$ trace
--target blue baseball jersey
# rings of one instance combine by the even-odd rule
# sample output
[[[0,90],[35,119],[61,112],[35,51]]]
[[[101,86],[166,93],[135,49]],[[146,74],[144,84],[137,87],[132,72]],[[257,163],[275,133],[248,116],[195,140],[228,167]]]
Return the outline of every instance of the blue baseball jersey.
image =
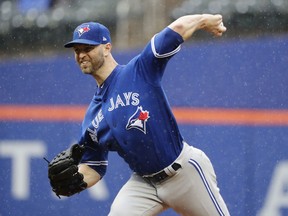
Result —
[[[86,150],[81,162],[88,165],[94,169],[102,176],[104,176],[108,162],[108,151],[116,151],[128,163],[131,169],[141,175],[151,174],[159,171],[171,164],[177,158],[181,151],[183,146],[182,142],[183,140],[165,94],[162,87],[161,82],[165,68],[170,58],[179,51],[183,39],[179,34],[167,27],[159,33],[155,35],[140,54],[132,59],[127,65],[118,65],[103,83],[97,90],[88,108],[82,124],[82,133],[78,143],[86,145]]]

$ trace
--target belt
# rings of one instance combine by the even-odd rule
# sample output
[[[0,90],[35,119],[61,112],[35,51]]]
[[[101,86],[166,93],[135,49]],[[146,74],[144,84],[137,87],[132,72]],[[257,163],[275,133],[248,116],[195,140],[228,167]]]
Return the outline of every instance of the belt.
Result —
[[[163,181],[167,179],[167,178],[172,176],[175,175],[177,170],[181,168],[181,165],[178,163],[174,163],[170,166],[174,171],[174,172],[170,170],[169,173],[171,174],[167,174],[166,168],[159,172],[155,174],[142,176],[143,178],[148,180],[154,183],[158,183]],[[169,168],[168,169],[169,171]]]

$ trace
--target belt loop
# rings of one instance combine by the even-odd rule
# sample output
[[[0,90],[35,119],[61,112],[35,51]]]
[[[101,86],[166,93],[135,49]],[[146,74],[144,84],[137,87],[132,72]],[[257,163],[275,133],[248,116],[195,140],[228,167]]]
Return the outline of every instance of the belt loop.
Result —
[[[173,166],[169,166],[165,168],[164,167],[164,171],[168,176],[172,176],[175,172],[173,168],[171,167]]]
[[[178,163],[173,163],[173,164],[165,168],[164,171],[168,176],[172,176],[176,174],[176,172],[180,167],[181,169],[181,165]]]

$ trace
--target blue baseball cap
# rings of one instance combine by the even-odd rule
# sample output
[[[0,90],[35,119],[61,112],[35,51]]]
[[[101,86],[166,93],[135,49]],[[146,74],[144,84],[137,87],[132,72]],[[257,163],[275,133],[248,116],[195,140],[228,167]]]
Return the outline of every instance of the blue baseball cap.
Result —
[[[88,22],[80,25],[74,30],[73,36],[73,40],[69,42],[64,45],[65,48],[70,48],[77,44],[97,45],[102,44],[111,43],[111,39],[109,30],[103,25],[99,23],[93,22]]]

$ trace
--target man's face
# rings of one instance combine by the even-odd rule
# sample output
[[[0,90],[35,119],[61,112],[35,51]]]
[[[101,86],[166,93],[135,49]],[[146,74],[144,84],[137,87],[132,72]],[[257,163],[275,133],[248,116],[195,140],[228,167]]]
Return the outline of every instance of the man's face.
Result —
[[[83,73],[85,74],[96,75],[97,71],[103,66],[104,62],[103,45],[92,46],[92,45],[77,44],[73,47],[75,55],[75,59]]]

